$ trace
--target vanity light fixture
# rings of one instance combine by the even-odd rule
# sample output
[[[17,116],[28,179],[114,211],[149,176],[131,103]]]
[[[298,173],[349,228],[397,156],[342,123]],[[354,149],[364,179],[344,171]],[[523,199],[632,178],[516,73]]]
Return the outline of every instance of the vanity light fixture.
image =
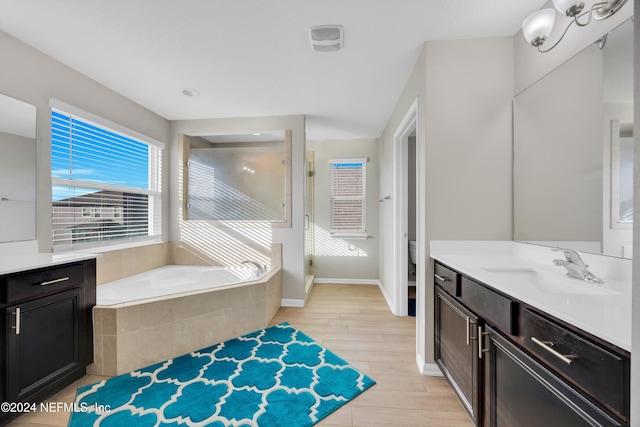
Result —
[[[627,0],[612,0],[598,1],[585,11],[585,3],[572,0],[553,0],[555,10],[551,8],[543,9],[535,12],[525,19],[522,25],[523,32],[525,39],[535,47],[537,47],[539,52],[545,53],[557,46],[564,37],[572,24],[582,27],[587,25],[594,19],[599,20],[608,18],[617,12],[624,4]],[[549,36],[553,28],[555,20],[556,10],[565,15],[572,19],[563,32],[559,39],[550,47],[544,50],[540,48],[545,42]],[[600,41],[601,48],[604,42]]]

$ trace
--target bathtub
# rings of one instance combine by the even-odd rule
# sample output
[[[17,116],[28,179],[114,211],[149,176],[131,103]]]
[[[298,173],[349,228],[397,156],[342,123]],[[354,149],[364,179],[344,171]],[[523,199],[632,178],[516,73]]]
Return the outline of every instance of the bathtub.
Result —
[[[247,282],[259,280],[270,272],[256,276],[256,269],[252,267],[224,267],[169,265],[101,285],[97,287],[97,307],[118,305],[139,304],[147,301],[173,297],[183,294],[188,294],[236,285]]]
[[[169,359],[266,327],[279,308],[281,300],[281,268],[273,268],[257,278],[253,267],[236,267],[228,268],[205,266],[188,266],[170,265],[97,286],[97,304],[93,310],[94,332],[94,363],[87,368],[89,374],[113,376],[139,369]]]

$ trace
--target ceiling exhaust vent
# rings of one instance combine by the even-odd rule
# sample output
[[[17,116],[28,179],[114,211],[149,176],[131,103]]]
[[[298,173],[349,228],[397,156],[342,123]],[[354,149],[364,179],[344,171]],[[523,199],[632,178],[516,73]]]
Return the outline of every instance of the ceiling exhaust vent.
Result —
[[[344,39],[343,36],[343,27],[340,25],[323,25],[319,26],[311,27],[309,31],[311,44],[314,51],[319,51],[323,52],[340,50],[343,46]]]

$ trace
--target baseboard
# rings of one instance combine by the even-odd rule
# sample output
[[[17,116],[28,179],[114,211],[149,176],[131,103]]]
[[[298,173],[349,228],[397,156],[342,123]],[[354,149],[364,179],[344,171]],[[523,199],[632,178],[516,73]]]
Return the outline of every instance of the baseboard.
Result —
[[[427,376],[442,377],[443,375],[442,371],[440,369],[437,364],[433,363],[431,364],[427,364],[423,365],[422,374],[422,375]]]
[[[368,285],[372,285],[381,286],[380,280],[374,279],[351,279],[329,278],[316,278],[314,279],[314,283],[319,284],[347,284]]]
[[[381,291],[390,310],[394,315],[398,315],[395,311],[395,305],[392,299],[388,294],[380,282],[379,287],[380,291]]]
[[[444,376],[442,372],[436,363],[424,363],[424,362],[418,353],[416,356],[417,362],[421,375],[426,376],[440,377]]]
[[[305,279],[305,292],[307,296],[309,295],[313,285],[315,282],[315,276],[313,275],[307,275]]]
[[[305,301],[301,299],[290,299],[285,298],[281,299],[281,307],[304,307],[305,303]]]

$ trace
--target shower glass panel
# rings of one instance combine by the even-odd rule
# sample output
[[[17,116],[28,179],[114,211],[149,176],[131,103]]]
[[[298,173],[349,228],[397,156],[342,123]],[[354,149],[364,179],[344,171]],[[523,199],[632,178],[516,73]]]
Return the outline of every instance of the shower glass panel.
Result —
[[[188,220],[225,221],[281,222],[286,220],[289,148],[285,130],[280,132],[257,135],[224,135],[189,137],[187,170],[188,184],[186,214]]]

